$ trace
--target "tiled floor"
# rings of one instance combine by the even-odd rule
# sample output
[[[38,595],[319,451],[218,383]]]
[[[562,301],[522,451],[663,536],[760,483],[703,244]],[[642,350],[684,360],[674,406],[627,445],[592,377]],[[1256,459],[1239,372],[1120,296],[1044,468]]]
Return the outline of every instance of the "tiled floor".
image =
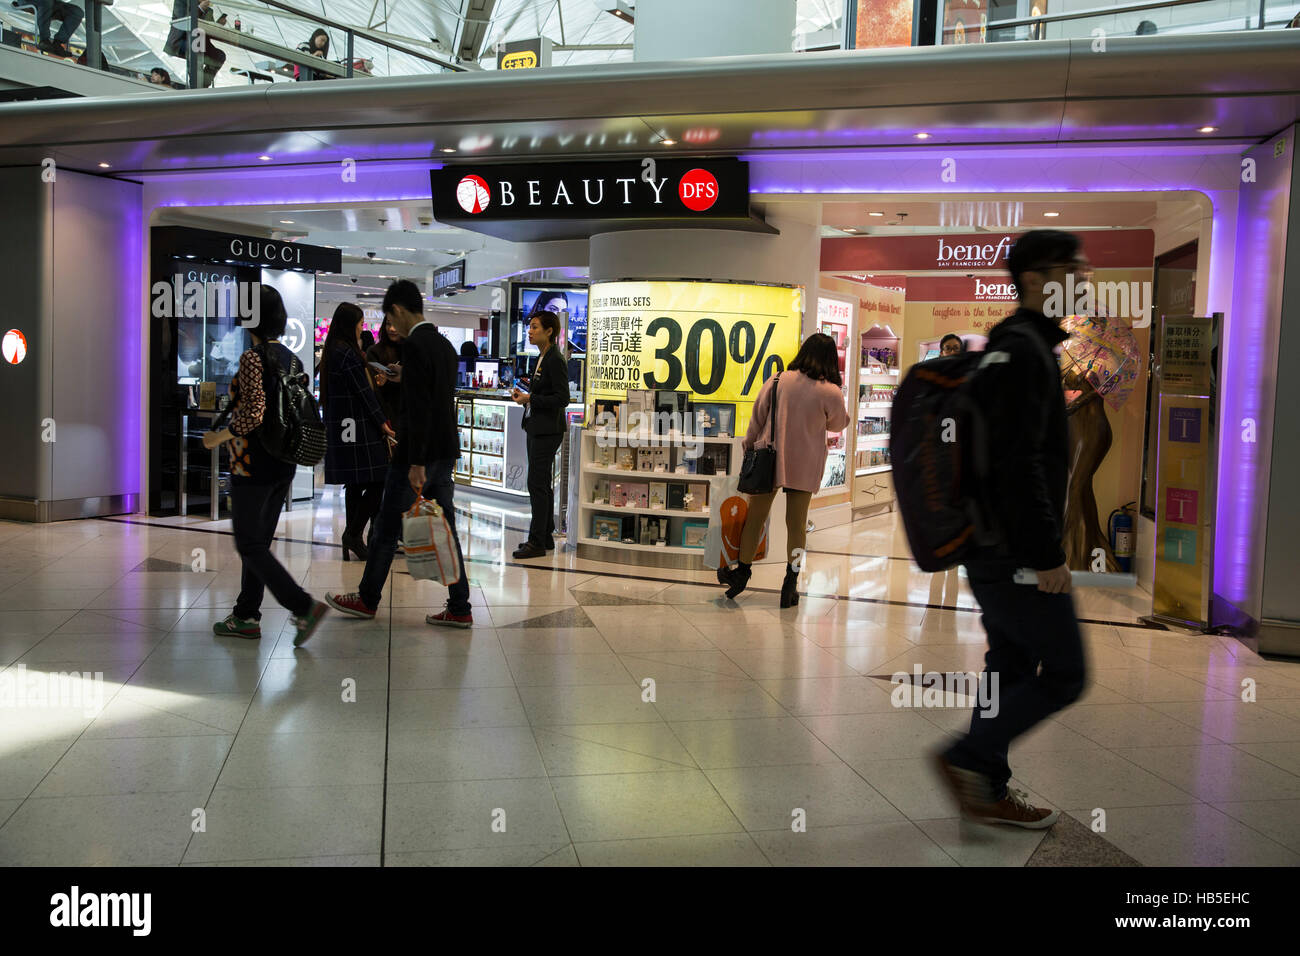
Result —
[[[467,633],[428,628],[423,614],[442,603],[442,588],[406,577],[399,558],[379,617],[371,623],[331,616],[305,648],[293,649],[287,612],[267,604],[260,643],[213,638],[210,625],[231,609],[240,570],[225,523],[98,519],[49,525],[0,524],[0,681],[21,699],[0,699],[0,863],[12,865],[192,864],[385,865],[1297,865],[1300,852],[1300,664],[1263,661],[1235,640],[1137,627],[1147,599],[1141,592],[1078,591],[1093,673],[1084,699],[1019,740],[1011,755],[1019,786],[1066,813],[1050,832],[972,830],[960,825],[933,778],[926,755],[969,718],[963,697],[942,708],[895,708],[887,675],[906,670],[979,671],[985,638],[963,577],[920,573],[909,561],[892,515],[813,532],[798,609],[778,610],[779,566],[761,566],[736,608],[702,572],[664,572],[582,561],[564,552],[527,565],[509,560],[527,516],[464,495],[475,627]],[[333,547],[338,504],[333,491],[282,519],[278,555],[311,592],[354,589],[363,568]]]

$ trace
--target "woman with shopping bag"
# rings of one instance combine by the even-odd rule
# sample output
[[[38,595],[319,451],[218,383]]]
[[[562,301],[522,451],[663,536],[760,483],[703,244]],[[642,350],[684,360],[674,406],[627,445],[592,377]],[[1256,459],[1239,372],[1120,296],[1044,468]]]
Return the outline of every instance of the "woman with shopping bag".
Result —
[[[719,571],[719,580],[727,586],[726,596],[733,599],[746,588],[762,533],[778,489],[786,492],[787,566],[780,599],[781,609],[798,604],[797,577],[806,541],[807,515],[812,495],[819,489],[827,456],[827,433],[841,432],[850,422],[844,398],[835,340],[826,334],[816,333],[805,340],[788,369],[766,381],[755,402],[744,443],[745,462],[739,490],[751,493],[737,565]]]

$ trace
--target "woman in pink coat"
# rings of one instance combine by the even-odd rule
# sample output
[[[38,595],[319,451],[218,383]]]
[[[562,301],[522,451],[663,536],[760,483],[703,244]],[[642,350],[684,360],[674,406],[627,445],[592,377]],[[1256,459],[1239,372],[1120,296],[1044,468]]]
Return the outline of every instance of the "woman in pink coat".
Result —
[[[807,516],[812,496],[820,487],[827,456],[827,432],[841,432],[849,423],[834,339],[818,332],[806,339],[787,370],[765,382],[758,396],[744,441],[745,450],[770,444],[769,420],[775,391],[778,395],[774,435],[776,450],[774,491],[750,497],[737,566],[719,571],[719,580],[728,585],[727,598],[733,598],[744,590],[751,575],[751,567],[777,488],[786,492],[787,566],[779,604],[783,609],[798,604],[796,563],[805,548]]]

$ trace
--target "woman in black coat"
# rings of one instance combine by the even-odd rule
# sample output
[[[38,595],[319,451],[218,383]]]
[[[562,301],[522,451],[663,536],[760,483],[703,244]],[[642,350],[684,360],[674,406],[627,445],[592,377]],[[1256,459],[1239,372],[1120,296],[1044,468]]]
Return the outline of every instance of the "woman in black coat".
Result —
[[[536,311],[530,318],[528,333],[530,343],[538,347],[541,353],[527,393],[515,388],[511,398],[526,408],[523,424],[527,435],[528,473],[527,483],[532,513],[528,540],[512,553],[518,559],[541,557],[554,548],[554,490],[552,484],[553,462],[564,436],[565,409],[569,403],[569,389],[566,365],[556,345],[559,329],[559,317],[551,311]]]
[[[350,551],[363,561],[368,557],[361,533],[378,512],[389,462],[387,436],[394,435],[372,385],[360,345],[363,314],[359,306],[342,302],[334,313],[323,348],[320,381],[327,437],[325,464],[325,483],[345,485],[345,527],[341,537],[344,561],[348,560]]]

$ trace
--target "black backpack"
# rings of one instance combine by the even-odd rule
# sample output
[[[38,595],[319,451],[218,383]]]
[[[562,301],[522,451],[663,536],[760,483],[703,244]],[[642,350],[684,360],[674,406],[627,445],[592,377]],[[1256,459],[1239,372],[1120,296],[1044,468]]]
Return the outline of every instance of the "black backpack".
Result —
[[[272,351],[265,343],[253,348],[261,358],[263,366],[263,386],[265,394],[265,410],[262,422],[256,430],[257,437],[270,455],[282,461],[312,467],[324,459],[326,448],[326,431],[311,386],[311,380],[296,357],[291,357],[291,367],[286,370]]]
[[[1006,538],[998,525],[988,478],[992,449],[986,418],[973,394],[973,385],[984,369],[1009,357],[995,349],[923,361],[910,369],[899,386],[892,405],[890,444],[895,493],[912,556],[923,572],[939,572],[964,562],[975,549],[999,546]],[[1029,336],[1049,363],[1053,359],[1045,344],[1031,330],[1011,326],[1005,332]]]

